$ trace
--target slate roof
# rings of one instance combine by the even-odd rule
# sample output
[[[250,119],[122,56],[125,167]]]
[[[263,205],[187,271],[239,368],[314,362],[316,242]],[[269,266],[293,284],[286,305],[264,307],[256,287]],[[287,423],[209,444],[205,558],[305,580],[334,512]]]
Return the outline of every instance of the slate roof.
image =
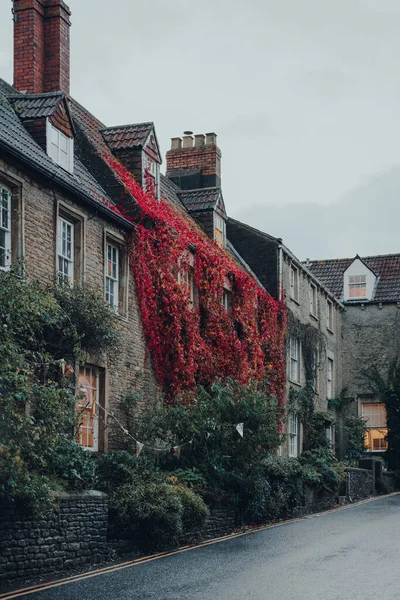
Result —
[[[27,95],[19,94],[7,96],[12,104],[15,111],[21,119],[36,119],[49,117],[55,112],[59,105],[66,97],[64,93],[60,92],[54,92],[56,93],[38,94],[31,94]]]
[[[221,192],[220,188],[213,187],[211,188],[205,188],[190,190],[179,191],[178,194],[181,201],[185,207],[189,212],[196,212],[215,209],[219,200]]]
[[[54,182],[99,208],[131,229],[132,225],[125,219],[114,212],[110,207],[114,204],[111,198],[104,189],[79,160],[76,156],[74,162],[74,172],[70,173],[55,163],[35,141],[25,128],[7,96],[13,91],[13,96],[17,95],[15,90],[0,79],[0,148],[22,161],[42,174],[50,178]]]
[[[165,176],[160,173],[160,194],[161,198],[168,200],[182,207],[184,206],[180,199],[179,194],[181,191],[179,187],[175,185],[172,181]]]
[[[154,125],[151,121],[146,123],[136,124],[121,126],[108,127],[101,130],[101,133],[110,149],[117,150],[135,147],[143,147],[147,140],[150,133],[154,128]]]
[[[392,254],[390,255],[383,255],[360,257],[363,262],[377,275],[377,281],[371,302],[396,302],[400,301],[400,254]],[[339,299],[343,299],[343,292],[344,274],[347,269],[354,260],[354,258],[347,258],[343,259],[339,259],[312,261],[306,267]]]

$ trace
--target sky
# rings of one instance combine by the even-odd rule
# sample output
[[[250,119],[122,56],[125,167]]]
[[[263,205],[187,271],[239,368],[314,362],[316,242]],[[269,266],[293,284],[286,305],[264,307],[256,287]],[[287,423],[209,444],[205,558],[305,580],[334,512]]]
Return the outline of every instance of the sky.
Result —
[[[71,50],[71,94],[108,126],[154,120],[163,156],[170,146],[170,139],[190,130],[196,133],[216,132],[222,153],[222,185],[227,214],[280,238],[300,259],[362,256],[400,252],[400,2],[396,0],[187,0],[68,0],[72,11]],[[3,0],[0,4],[0,77],[12,83],[12,36],[11,1]]]

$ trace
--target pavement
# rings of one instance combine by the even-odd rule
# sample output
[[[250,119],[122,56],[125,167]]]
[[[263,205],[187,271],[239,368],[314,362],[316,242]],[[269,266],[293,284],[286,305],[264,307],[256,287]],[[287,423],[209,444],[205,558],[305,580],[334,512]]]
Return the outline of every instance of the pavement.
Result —
[[[400,600],[400,494],[387,497],[294,521],[219,542],[130,565],[115,566],[105,573],[81,575],[76,580],[41,591],[32,589],[0,596],[0,598],[29,598],[33,600],[240,600],[384,600]]]

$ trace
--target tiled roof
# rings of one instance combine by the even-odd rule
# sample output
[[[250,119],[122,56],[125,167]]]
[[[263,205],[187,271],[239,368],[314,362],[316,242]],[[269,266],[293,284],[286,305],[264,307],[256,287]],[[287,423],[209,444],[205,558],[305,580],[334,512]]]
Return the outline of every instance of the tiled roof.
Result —
[[[375,302],[395,302],[400,301],[400,254],[393,254],[391,255],[383,255],[362,257],[361,260],[377,275],[377,282],[372,300]],[[344,274],[347,269],[354,260],[354,258],[347,258],[345,259],[338,259],[315,261],[306,264],[308,268],[338,299],[343,299],[343,290]]]
[[[65,99],[65,94],[61,92],[54,92],[56,93],[38,94],[31,94],[27,95],[19,94],[9,96],[9,99],[12,104],[15,111],[21,119],[36,119],[49,117],[56,111],[61,101]]]
[[[117,150],[136,147],[142,147],[146,142],[150,133],[154,129],[154,125],[151,121],[147,123],[135,124],[131,125],[110,127],[102,129],[101,132],[107,144],[111,150]]]
[[[160,174],[161,198],[168,200],[182,207],[183,205],[179,197],[179,194],[181,191],[173,182],[164,175]]]
[[[178,194],[181,201],[189,212],[195,212],[215,209],[221,194],[220,188],[214,187],[212,188],[205,188],[190,190],[179,191]]]
[[[35,141],[25,128],[7,97],[11,88],[0,79],[0,147],[37,170],[68,190],[92,203],[100,205],[102,210],[116,218],[114,211],[109,208],[113,203],[110,197],[102,187],[79,160],[75,156],[74,165],[74,172],[70,173],[57,165]],[[116,217],[122,220],[128,225],[127,221],[121,217]]]

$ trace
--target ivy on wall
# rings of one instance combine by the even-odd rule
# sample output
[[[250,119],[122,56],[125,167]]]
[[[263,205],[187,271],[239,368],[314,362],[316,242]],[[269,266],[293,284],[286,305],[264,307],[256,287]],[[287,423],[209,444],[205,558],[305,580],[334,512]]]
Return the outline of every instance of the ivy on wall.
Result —
[[[231,377],[243,384],[253,379],[267,381],[267,392],[274,395],[283,403],[285,375],[284,345],[286,314],[286,308],[257,285],[256,281],[237,264],[229,254],[218,247],[183,211],[164,200],[157,202],[151,192],[145,192],[134,179],[128,170],[112,157],[108,156],[107,160],[136,201],[140,211],[123,206],[117,208],[136,225],[130,263],[135,282],[146,337],[157,379],[170,401],[182,392],[194,390],[197,384],[208,386],[218,378],[224,379]],[[232,307],[229,315],[222,304],[224,284],[228,279],[232,292]],[[196,289],[197,305],[191,308],[189,287],[181,283],[187,276],[190,272]]]

